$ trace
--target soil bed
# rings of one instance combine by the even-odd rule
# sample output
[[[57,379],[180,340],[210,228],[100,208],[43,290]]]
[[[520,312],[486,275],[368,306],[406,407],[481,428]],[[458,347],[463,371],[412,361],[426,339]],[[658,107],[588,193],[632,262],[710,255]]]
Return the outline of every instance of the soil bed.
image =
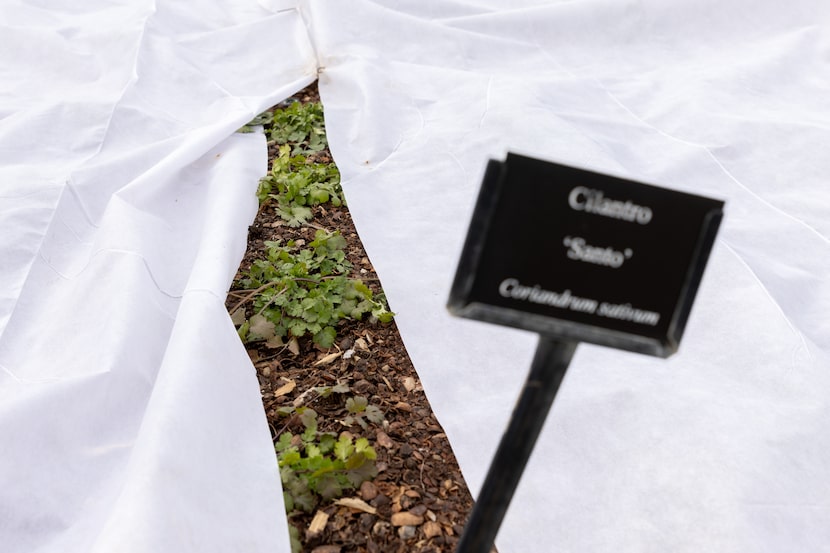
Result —
[[[378,476],[358,489],[345,492],[344,497],[362,499],[375,513],[328,501],[320,504],[313,513],[290,512],[289,523],[298,529],[303,551],[317,553],[376,552],[453,552],[473,503],[445,434],[434,416],[394,323],[375,325],[363,320],[340,323],[334,348],[319,350],[310,339],[299,340],[299,353],[293,353],[284,347],[273,349],[261,342],[247,345],[249,354],[258,374],[264,407],[275,440],[286,430],[299,434],[303,429],[297,416],[280,416],[279,408],[302,405],[313,408],[318,413],[319,431],[340,433],[346,430],[369,439],[377,454]],[[353,275],[372,289],[375,295],[382,294],[381,284],[360,242],[347,207],[315,206],[313,220],[306,226],[291,228],[281,220],[273,205],[264,203],[249,230],[248,249],[239,271],[247,270],[253,261],[266,257],[265,241],[313,240],[316,229],[338,230],[347,241],[347,258],[353,265]],[[353,394],[364,396],[386,416],[383,424],[370,424],[366,429],[345,427],[341,421],[349,414],[335,394],[325,398],[312,390],[316,387],[346,384]],[[245,292],[233,289],[226,300],[229,310],[245,306]],[[320,102],[315,83],[294,96],[300,102]],[[331,161],[326,149],[314,155],[317,161]],[[269,155],[272,159],[276,152],[271,146]]]

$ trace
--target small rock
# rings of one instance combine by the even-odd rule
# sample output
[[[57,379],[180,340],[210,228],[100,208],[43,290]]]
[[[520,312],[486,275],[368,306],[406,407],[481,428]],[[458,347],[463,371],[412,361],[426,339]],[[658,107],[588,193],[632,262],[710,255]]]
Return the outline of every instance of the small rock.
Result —
[[[369,481],[364,481],[360,487],[360,494],[362,498],[366,501],[371,501],[378,496],[378,491],[377,487],[373,482]]]
[[[415,536],[416,532],[416,528],[413,526],[403,526],[398,529],[398,534],[400,539],[405,540],[411,539]]]

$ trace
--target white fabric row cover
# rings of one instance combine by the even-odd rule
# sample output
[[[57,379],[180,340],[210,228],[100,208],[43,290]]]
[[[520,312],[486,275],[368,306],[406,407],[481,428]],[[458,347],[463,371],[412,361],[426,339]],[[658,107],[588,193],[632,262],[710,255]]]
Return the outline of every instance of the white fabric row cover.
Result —
[[[475,495],[530,364],[532,334],[450,318],[444,306],[486,161],[512,151],[726,200],[728,210],[678,354],[664,360],[581,344],[497,540],[500,551],[659,552],[830,551],[830,318],[830,157],[830,5],[817,1],[587,0],[497,2],[493,0],[305,2],[270,0],[91,0],[70,8],[56,1],[8,0],[0,10],[0,440],[0,543],[10,552],[288,552],[288,542],[276,464],[254,372],[223,307],[256,208],[255,185],[267,166],[263,136],[233,134],[247,119],[320,77],[329,140],[360,235],[378,272],[419,375]],[[534,236],[516,236],[546,248],[545,228]]]
[[[224,308],[225,296],[245,249],[247,229],[258,207],[254,192],[267,163],[264,135],[233,133],[259,112],[315,80],[317,63],[300,12],[239,1],[90,0],[78,3],[7,0],[0,9],[0,393],[0,550],[12,553],[289,551],[278,472],[255,373]]]
[[[356,224],[384,286],[411,357],[474,493],[478,490],[528,370],[536,340],[532,334],[448,317],[444,307],[486,161],[511,151],[725,200],[726,214],[678,354],[666,360],[587,345],[579,346],[496,542],[501,552],[749,552],[830,551],[830,262],[830,4],[821,1],[693,0],[450,1],[361,1],[312,4],[311,22],[323,69],[320,82],[330,140]],[[542,227],[535,235],[514,237],[537,245],[541,256],[553,246]]]

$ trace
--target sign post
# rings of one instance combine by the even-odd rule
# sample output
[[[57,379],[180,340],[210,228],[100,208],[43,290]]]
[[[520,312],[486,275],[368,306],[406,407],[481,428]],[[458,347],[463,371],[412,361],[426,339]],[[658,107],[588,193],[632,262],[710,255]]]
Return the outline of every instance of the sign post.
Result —
[[[666,358],[677,350],[723,213],[723,202],[628,180],[508,153],[506,162],[489,161],[447,305],[453,315],[534,331],[541,334],[530,373],[493,460],[458,547],[458,553],[488,553],[576,347],[582,341]]]

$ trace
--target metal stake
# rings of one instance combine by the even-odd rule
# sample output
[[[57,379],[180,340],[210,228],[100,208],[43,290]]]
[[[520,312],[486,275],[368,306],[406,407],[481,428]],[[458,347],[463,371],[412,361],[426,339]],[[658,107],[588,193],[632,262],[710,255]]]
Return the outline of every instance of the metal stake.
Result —
[[[528,377],[494,457],[457,549],[457,553],[489,553],[508,507],[575,350],[578,342],[562,341],[541,334]]]

